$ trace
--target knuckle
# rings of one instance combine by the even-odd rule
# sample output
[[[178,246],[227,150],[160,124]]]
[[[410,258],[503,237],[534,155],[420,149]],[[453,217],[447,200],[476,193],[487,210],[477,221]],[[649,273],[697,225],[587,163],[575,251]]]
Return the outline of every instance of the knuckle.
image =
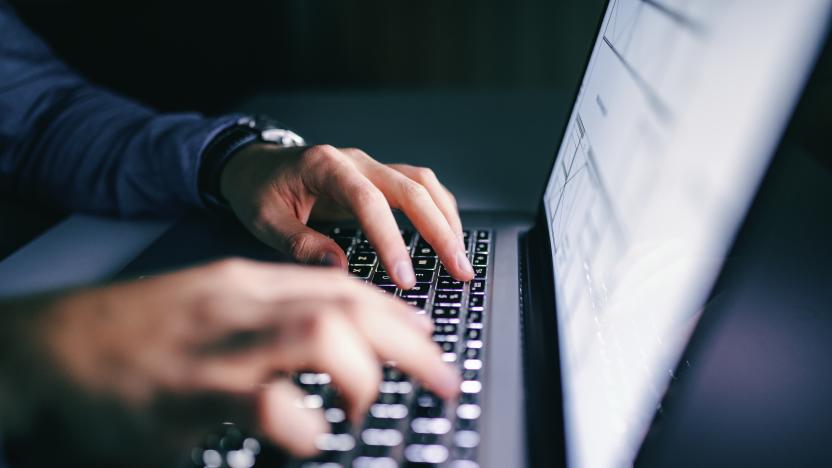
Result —
[[[324,145],[315,145],[310,147],[305,151],[304,156],[307,161],[313,165],[319,166],[320,165],[326,165],[340,162],[343,156],[341,152],[338,149],[331,145],[322,144]]]
[[[406,201],[421,201],[427,199],[429,196],[427,189],[422,185],[409,179],[404,179],[402,182],[402,193]]]
[[[351,148],[346,148],[342,150],[345,153],[353,155],[362,158],[370,158],[370,157],[366,152],[359,148],[349,147]]]
[[[432,181],[437,180],[435,173],[432,169],[424,167],[414,167],[414,173],[417,179],[421,182],[428,182]]]

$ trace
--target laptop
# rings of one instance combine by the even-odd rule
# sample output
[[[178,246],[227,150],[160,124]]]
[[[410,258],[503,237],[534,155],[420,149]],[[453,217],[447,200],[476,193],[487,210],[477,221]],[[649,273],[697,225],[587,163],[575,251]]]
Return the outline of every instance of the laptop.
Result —
[[[324,453],[311,460],[289,460],[291,467],[333,467],[451,466],[456,468],[545,466],[619,467],[632,465],[657,414],[710,291],[825,42],[830,5],[822,0],[741,2],[663,0],[612,0],[607,3],[576,97],[535,216],[463,212],[468,251],[478,277],[465,285],[449,278],[430,247],[402,220],[402,233],[413,256],[420,282],[414,291],[400,291],[390,282],[370,245],[356,226],[321,226],[348,254],[351,275],[401,297],[432,318],[444,359],[457,364],[464,378],[459,401],[441,402],[393,367],[386,368],[378,399],[362,427],[348,427],[337,407],[331,407],[329,376],[313,372],[297,374],[295,381],[309,393],[308,405],[324,406],[334,431],[317,442]],[[270,260],[281,259],[239,229],[215,220],[188,218],[179,223],[123,272],[125,278],[230,254]],[[196,466],[259,466],[267,461],[265,443],[230,424],[193,454]]]

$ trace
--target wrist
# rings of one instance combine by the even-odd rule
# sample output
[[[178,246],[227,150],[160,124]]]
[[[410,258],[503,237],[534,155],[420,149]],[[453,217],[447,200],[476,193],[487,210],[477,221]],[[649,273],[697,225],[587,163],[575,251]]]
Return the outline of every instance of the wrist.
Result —
[[[214,137],[203,151],[199,173],[199,190],[205,204],[209,206],[228,207],[227,199],[223,196],[222,179],[227,165],[236,155],[252,145],[269,145],[273,147],[287,147],[305,145],[304,139],[293,132],[284,128],[276,122],[265,117],[245,117],[240,119],[232,126],[227,128]]]
[[[230,157],[222,169],[219,178],[219,194],[223,201],[227,203],[233,201],[235,194],[239,193],[239,188],[250,184],[253,179],[260,170],[259,160],[261,155],[270,153],[282,148],[272,144],[260,143],[252,143],[242,148]]]

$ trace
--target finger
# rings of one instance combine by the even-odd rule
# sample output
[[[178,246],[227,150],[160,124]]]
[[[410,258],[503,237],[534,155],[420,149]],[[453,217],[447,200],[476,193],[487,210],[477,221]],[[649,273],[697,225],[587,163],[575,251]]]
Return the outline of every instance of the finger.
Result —
[[[325,419],[322,411],[318,408],[307,408],[302,405],[304,393],[287,379],[283,378],[264,386],[259,398],[258,418],[260,431],[268,438],[287,450],[294,456],[303,458],[312,456],[318,452],[314,442],[320,435],[328,432],[329,426]]]
[[[359,221],[364,233],[379,255],[383,264],[397,285],[404,289],[411,289],[416,283],[415,275],[410,258],[389,205],[381,191],[367,179],[345,155],[332,147],[314,147],[307,151],[310,160],[309,169],[304,175],[305,184],[318,195],[325,194],[351,210]]]
[[[366,339],[344,315],[335,310],[319,314],[322,319],[316,320],[314,337],[310,342],[312,349],[308,349],[311,357],[309,364],[311,369],[330,374],[332,380],[344,398],[352,421],[359,422],[377,396],[378,386],[381,380],[381,364],[368,344]]]
[[[430,340],[429,335],[409,325],[407,316],[414,313],[404,308],[397,308],[390,310],[354,310],[353,315],[358,328],[382,361],[394,361],[398,367],[421,382],[440,396],[449,399],[454,397],[459,393],[460,376],[454,368],[442,361],[440,348]]]
[[[313,305],[308,302],[300,305],[290,304],[276,315],[273,323],[261,322],[262,329],[255,332],[265,339],[257,339],[232,351],[198,355],[205,359],[191,377],[196,387],[213,391],[240,393],[249,392],[278,372],[316,371],[328,373],[346,401],[352,419],[357,420],[364,414],[376,397],[381,375],[381,363],[366,340],[342,312],[343,306],[317,302]]]
[[[463,234],[462,223],[459,214],[456,202],[452,194],[441,184],[433,171],[429,169],[416,167],[404,164],[391,164],[387,166],[400,172],[425,187],[451,227],[457,235],[457,237],[462,241]]]
[[[287,253],[300,263],[346,268],[348,263],[345,255],[339,246],[330,238],[310,228],[300,221],[295,214],[278,209],[274,209],[265,213],[254,227],[254,233],[262,241],[283,252]]]
[[[458,235],[452,228],[426,188],[415,181],[399,172],[381,164],[376,164],[369,172],[370,178],[381,190],[390,202],[393,207],[400,209],[405,213],[423,237],[435,250],[441,261],[455,278],[465,281],[472,280],[475,274]]]
[[[232,331],[268,333],[271,327],[279,327],[290,318],[288,310],[319,307],[323,305],[340,306],[345,303],[356,303],[368,308],[378,308],[385,310],[393,303],[401,307],[408,307],[399,300],[370,285],[365,284],[337,270],[284,265],[240,259],[226,259],[200,267],[148,280],[143,285],[152,286],[151,282],[162,282],[169,285],[173,282],[181,289],[192,287],[196,283],[200,284],[201,291],[194,291],[196,295],[207,294],[210,299],[210,307],[199,308],[200,343],[204,343],[220,339]],[[426,330],[433,326],[427,317],[410,313],[412,323],[417,329]]]

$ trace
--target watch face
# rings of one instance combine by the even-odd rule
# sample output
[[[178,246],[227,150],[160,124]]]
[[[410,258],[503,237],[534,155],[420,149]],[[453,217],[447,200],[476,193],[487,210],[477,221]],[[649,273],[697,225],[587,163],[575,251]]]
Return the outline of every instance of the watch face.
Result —
[[[242,117],[238,122],[239,125],[246,126],[256,130],[260,133],[260,139],[265,142],[274,143],[283,146],[302,146],[306,144],[304,139],[292,131],[282,128],[280,123],[266,116]]]
[[[261,138],[263,141],[272,142],[284,146],[301,146],[305,144],[305,141],[300,136],[289,130],[277,128],[263,130],[261,133]]]

